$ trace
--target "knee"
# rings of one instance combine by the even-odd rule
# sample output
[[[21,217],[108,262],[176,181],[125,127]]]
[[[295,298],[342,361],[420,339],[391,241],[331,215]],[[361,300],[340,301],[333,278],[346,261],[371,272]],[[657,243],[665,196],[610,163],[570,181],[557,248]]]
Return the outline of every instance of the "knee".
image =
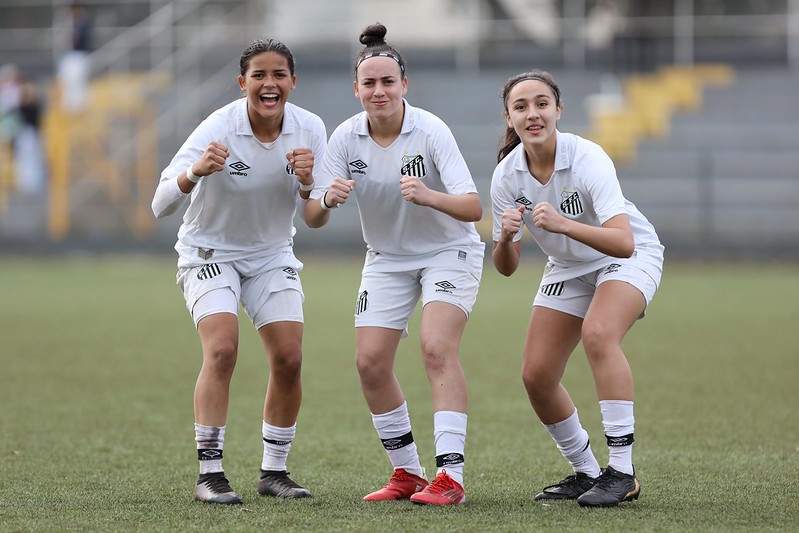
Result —
[[[448,360],[457,350],[438,336],[437,338],[426,338],[422,340],[421,346],[423,357],[424,366],[429,374],[440,374],[445,372]]]
[[[299,344],[280,348],[272,359],[272,366],[270,370],[272,375],[283,382],[294,382],[299,380],[301,375],[302,359],[302,351]]]
[[[582,330],[582,338],[583,346],[587,356],[590,361],[600,361],[604,359],[612,352],[614,348],[620,344],[610,329],[604,324],[598,321],[584,322]]]
[[[559,385],[559,381],[552,378],[548,372],[539,366],[525,363],[522,369],[522,381],[530,401],[534,403],[541,403],[550,398]]]
[[[234,370],[237,358],[237,344],[234,340],[220,339],[213,342],[204,349],[204,365],[214,372],[221,375],[230,375]]]
[[[385,362],[387,357],[382,356],[379,351],[367,350],[359,350],[356,355],[356,368],[362,383],[369,383],[379,381],[386,373],[392,371],[387,366]]]

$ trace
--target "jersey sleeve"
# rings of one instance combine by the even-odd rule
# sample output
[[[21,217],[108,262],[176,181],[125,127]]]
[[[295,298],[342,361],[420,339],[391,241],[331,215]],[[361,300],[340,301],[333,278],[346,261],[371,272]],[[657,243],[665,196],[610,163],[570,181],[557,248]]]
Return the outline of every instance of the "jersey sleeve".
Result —
[[[609,156],[601,149],[592,153],[582,164],[580,172],[585,183],[585,187],[591,198],[598,221],[602,225],[608,220],[620,214],[626,213],[625,202],[613,163]]]
[[[349,136],[348,130],[343,123],[332,134],[327,144],[318,174],[315,173],[315,178],[316,184],[311,194],[311,198],[320,198],[325,193],[332,183],[333,179],[337,176],[345,179],[349,179],[349,173],[347,165],[347,139]]]
[[[200,158],[208,144],[214,140],[214,134],[216,117],[212,115],[202,122],[190,135],[161,174],[160,179],[153,198],[152,207],[153,212],[157,218],[167,216],[177,211],[185,202],[190,195],[181,191],[177,184],[177,176]],[[198,184],[195,188],[202,185]]]
[[[505,175],[501,164],[495,168],[492,178],[490,191],[492,207],[492,235],[494,241],[499,241],[501,233],[501,227],[502,215],[505,210],[516,208],[515,196],[508,186],[509,181]],[[514,237],[513,241],[517,242],[521,239],[524,228],[524,224]]]
[[[472,176],[463,156],[458,147],[454,136],[448,126],[442,121],[438,120],[434,131],[430,137],[431,147],[431,152],[434,156],[434,163],[439,172],[443,184],[449,194],[455,195],[460,194],[477,193],[477,189],[474,183]]]

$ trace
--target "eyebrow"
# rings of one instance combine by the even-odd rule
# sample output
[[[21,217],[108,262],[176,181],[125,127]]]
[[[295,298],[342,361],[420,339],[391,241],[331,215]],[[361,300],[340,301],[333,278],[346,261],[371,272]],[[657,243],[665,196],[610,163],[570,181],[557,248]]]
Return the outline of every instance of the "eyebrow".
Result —
[[[538,94],[540,95],[536,95],[530,100],[535,100],[541,98],[552,99],[552,96],[547,94]],[[515,99],[510,103],[514,104],[520,102],[524,102],[528,100],[528,99],[524,97],[520,97],[520,98]]]

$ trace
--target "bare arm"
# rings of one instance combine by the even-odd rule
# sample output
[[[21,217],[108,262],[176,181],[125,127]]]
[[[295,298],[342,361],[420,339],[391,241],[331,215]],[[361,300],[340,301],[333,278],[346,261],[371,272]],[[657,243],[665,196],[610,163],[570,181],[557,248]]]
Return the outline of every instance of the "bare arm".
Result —
[[[554,233],[560,233],[589,246],[609,256],[623,258],[632,256],[634,249],[634,239],[628,216],[624,214],[617,215],[609,219],[600,227],[591,226],[568,219],[557,213],[555,209],[547,202],[538,203],[533,212],[533,222],[538,227]]]
[[[492,251],[492,260],[497,271],[504,276],[510,276],[516,271],[520,263],[521,247],[520,242],[514,242],[513,239],[522,228],[522,213],[525,207],[521,206],[516,209],[507,209],[502,213],[501,233],[498,241],[494,241]]]
[[[401,193],[406,200],[416,204],[433,208],[463,222],[476,222],[482,218],[482,206],[479,197],[476,193],[470,193],[453,195],[429,189],[418,177],[404,175],[400,181]]]

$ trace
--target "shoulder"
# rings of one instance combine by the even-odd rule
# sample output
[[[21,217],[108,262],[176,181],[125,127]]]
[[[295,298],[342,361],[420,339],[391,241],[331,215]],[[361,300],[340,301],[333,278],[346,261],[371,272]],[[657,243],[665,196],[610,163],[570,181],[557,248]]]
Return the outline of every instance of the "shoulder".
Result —
[[[524,149],[520,143],[505,157],[496,165],[492,177],[492,188],[496,187],[500,187],[506,184],[518,174],[518,160],[521,156],[520,154]]]
[[[580,162],[595,162],[605,160],[610,161],[609,157],[601,146],[590,140],[574,134],[566,133],[562,133],[564,140],[564,145],[573,153],[572,158],[575,163]]]
[[[413,127],[431,135],[443,132],[450,133],[450,128],[441,118],[431,112],[421,108],[411,106],[407,103],[407,107]]]
[[[336,137],[346,136],[355,134],[359,127],[365,120],[365,112],[360,112],[345,120],[336,127],[331,137],[335,136]]]
[[[299,128],[316,130],[320,128],[324,129],[325,127],[323,119],[316,114],[292,103],[288,102],[287,101],[284,112],[292,116]]]
[[[243,98],[232,102],[212,112],[206,119],[201,122],[195,130],[193,134],[212,138],[212,140],[217,140],[223,138],[230,132],[236,131],[238,121],[241,113],[246,113],[246,101],[242,107]]]

